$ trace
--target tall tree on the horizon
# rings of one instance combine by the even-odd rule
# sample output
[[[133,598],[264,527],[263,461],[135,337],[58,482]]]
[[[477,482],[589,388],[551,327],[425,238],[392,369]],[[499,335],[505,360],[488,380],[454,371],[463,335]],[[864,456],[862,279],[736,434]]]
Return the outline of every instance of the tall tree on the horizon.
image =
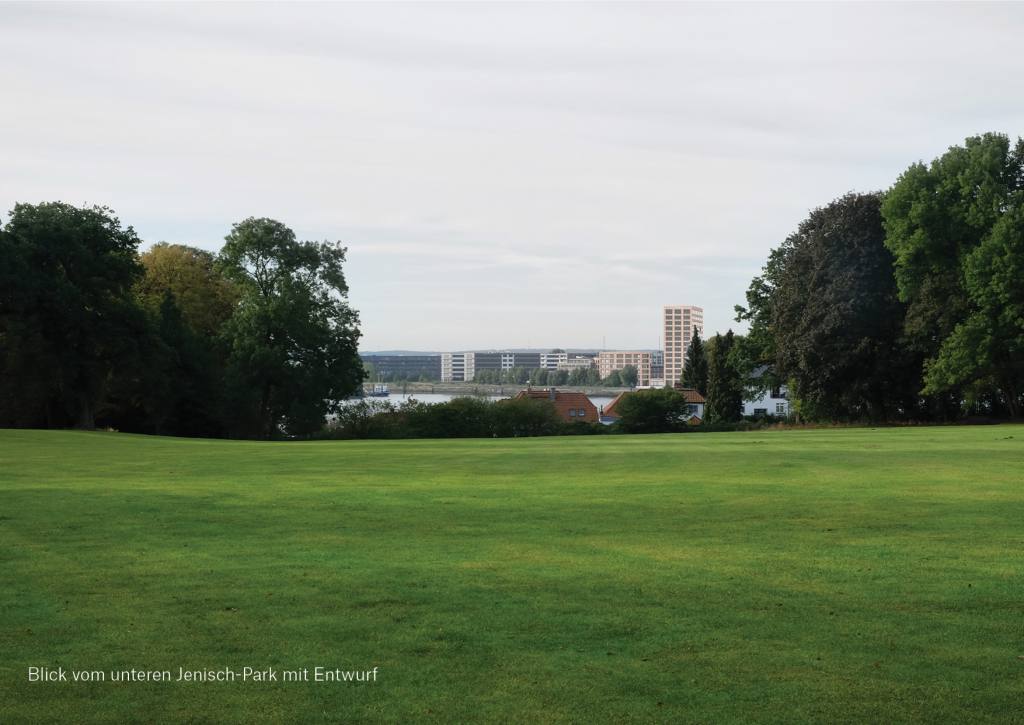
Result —
[[[342,268],[346,251],[339,243],[298,242],[290,228],[270,218],[249,218],[233,226],[219,257],[223,270],[241,289],[241,300],[225,331],[230,348],[226,388],[237,415],[235,434],[268,438],[281,434],[304,434],[320,429],[326,415],[360,387],[366,373],[357,350],[359,333],[357,313],[347,303],[347,287]]]
[[[892,253],[900,298],[908,304],[905,329],[909,341],[927,361],[926,391],[954,406],[991,398],[1015,416],[1021,413],[1024,376],[1020,363],[1018,302],[1021,287],[1018,263],[1021,207],[1024,194],[1024,138],[1013,144],[1005,134],[990,133],[966,139],[962,146],[954,146],[929,164],[917,163],[909,167],[888,192],[882,208],[886,232],[886,245]]]
[[[223,404],[224,372],[227,353],[221,335],[238,302],[239,290],[217,267],[215,254],[181,244],[157,243],[139,257],[145,273],[133,290],[149,318],[153,334],[143,350],[143,360],[133,373],[113,381],[111,405],[99,422],[127,431],[185,436],[223,436],[228,429],[233,411]]]
[[[926,370],[926,392],[940,392],[962,386],[970,398],[977,398],[987,388],[996,388],[1011,417],[1020,418],[1024,404],[1024,275],[1024,193],[1018,193],[991,232],[965,260],[964,286],[975,309],[943,342],[935,359],[929,361]]]
[[[704,345],[698,330],[694,331],[688,347],[681,378],[683,388],[691,388],[706,396],[708,383],[708,363]]]
[[[57,201],[37,204],[16,204],[0,236],[0,376],[5,381],[0,396],[0,425],[94,428],[96,416],[106,397],[110,379],[132,365],[146,331],[146,318],[131,296],[132,286],[142,273],[136,254],[140,240],[131,226],[123,227],[108,207],[78,207]]]
[[[907,309],[898,299],[891,254],[886,247],[881,211],[882,195],[850,193],[811,213],[788,241],[784,268],[774,293],[772,327],[777,347],[775,359],[778,374],[795,380],[798,388],[794,392],[809,417],[832,420],[885,420],[915,416],[921,387],[921,360],[905,344],[902,327]]]
[[[725,335],[717,334],[712,338],[708,347],[708,375],[705,416],[709,423],[725,423],[738,421],[742,417],[743,397],[743,381],[733,359],[734,334],[730,328]]]
[[[921,360],[904,342],[903,329],[905,307],[897,298],[891,254],[885,247],[880,194],[850,194],[813,211],[777,249],[772,250],[762,275],[754,279],[747,294],[748,308],[737,308],[739,318],[751,321],[751,333],[736,351],[737,362],[750,387],[795,383],[789,394],[800,401],[802,414],[812,419],[843,420],[911,418],[919,404]]]
[[[139,260],[146,272],[136,285],[136,292],[148,306],[155,308],[162,304],[165,294],[171,293],[186,325],[197,333],[210,338],[218,336],[227,320],[231,317],[238,302],[240,293],[237,287],[218,269],[216,255],[208,251],[185,245],[158,242],[140,255]]]

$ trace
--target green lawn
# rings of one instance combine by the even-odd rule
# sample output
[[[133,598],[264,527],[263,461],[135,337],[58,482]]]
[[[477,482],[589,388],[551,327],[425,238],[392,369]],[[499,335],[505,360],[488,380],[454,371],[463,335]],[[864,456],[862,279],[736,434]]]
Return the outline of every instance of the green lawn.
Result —
[[[999,426],[454,441],[272,443],[185,440],[100,433],[0,431],[0,722],[502,721],[507,722],[1023,722],[1024,714],[1024,426]],[[29,666],[95,670],[250,667],[380,669],[376,683],[29,683]]]

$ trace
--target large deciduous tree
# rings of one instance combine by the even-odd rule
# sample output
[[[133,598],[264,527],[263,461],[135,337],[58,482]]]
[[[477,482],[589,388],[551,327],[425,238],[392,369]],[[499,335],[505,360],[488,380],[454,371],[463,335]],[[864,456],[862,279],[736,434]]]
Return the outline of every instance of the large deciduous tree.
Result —
[[[770,257],[763,276],[754,280],[747,295],[749,308],[740,310],[740,316],[752,321],[750,340],[741,347],[748,363],[767,362],[773,371],[765,380],[772,385],[790,379],[797,387],[789,392],[800,399],[803,414],[818,419],[861,419],[880,420],[910,416],[917,410],[921,359],[906,348],[903,338],[904,305],[899,301],[892,271],[892,256],[884,244],[880,194],[850,194],[812,212]]]
[[[964,287],[973,310],[943,341],[937,356],[927,364],[926,390],[935,393],[959,387],[963,389],[968,402],[974,402],[989,388],[997,389],[1011,416],[1020,417],[1024,403],[1024,193],[1019,192],[1011,198],[1008,207],[986,237],[964,260]]]
[[[237,418],[235,434],[270,438],[280,433],[303,434],[320,429],[327,414],[360,387],[365,373],[357,352],[358,315],[347,303],[347,286],[342,268],[346,250],[338,243],[299,242],[290,228],[270,218],[249,218],[233,226],[219,259],[224,271],[240,288],[241,298],[224,334],[230,347],[227,375],[228,396]]]
[[[132,298],[131,288],[142,272],[135,255],[140,241],[131,227],[123,228],[110,209],[103,207],[82,208],[59,202],[16,204],[0,238],[0,376],[5,381],[0,396],[0,425],[94,427],[97,411],[103,404],[110,380],[137,361],[139,340],[146,335],[146,319]]]
[[[154,245],[139,257],[145,273],[136,286],[137,292],[147,305],[156,308],[162,304],[166,294],[171,294],[185,324],[197,333],[210,337],[219,335],[226,321],[232,316],[239,297],[239,289],[217,267],[215,254],[186,245],[161,242]]]
[[[147,314],[152,331],[142,362],[132,374],[118,379],[113,384],[111,405],[102,421],[120,429],[151,433],[193,436],[216,436],[224,434],[229,411],[222,401],[225,349],[220,337],[239,297],[238,288],[216,267],[216,257],[209,252],[183,245],[158,243],[140,256],[144,274],[135,287],[137,298]]]
[[[908,304],[906,335],[927,360],[926,391],[936,396],[946,395],[947,402],[970,404],[986,396],[993,398],[1012,414],[1020,414],[1021,381],[1019,355],[1014,355],[1016,327],[997,307],[1011,309],[1020,278],[1007,282],[1006,269],[1013,269],[1021,194],[1024,190],[1024,139],[1012,145],[1007,135],[989,134],[968,138],[962,146],[954,146],[930,164],[916,163],[906,170],[886,196],[883,208],[888,247],[894,256],[899,295]]]

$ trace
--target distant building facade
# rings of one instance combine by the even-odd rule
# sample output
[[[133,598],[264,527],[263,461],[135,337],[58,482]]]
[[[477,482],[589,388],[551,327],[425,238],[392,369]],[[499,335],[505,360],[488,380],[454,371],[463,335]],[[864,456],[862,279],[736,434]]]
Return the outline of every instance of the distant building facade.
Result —
[[[742,413],[746,416],[765,417],[763,416],[790,417],[790,403],[787,397],[785,385],[780,385],[768,390],[762,395],[754,399],[744,401]]]
[[[540,353],[539,358],[539,368],[550,371],[554,370],[565,369],[561,366],[565,365],[568,359],[568,354],[564,352],[551,352],[547,353]]]
[[[703,336],[703,308],[690,305],[665,305],[663,309],[663,349],[664,361],[663,376],[666,384],[673,385],[681,380],[687,349],[695,331]]]
[[[756,397],[743,402],[743,415],[758,417],[770,416],[781,417],[789,417],[791,410],[787,389],[785,384],[767,386],[762,393]],[[762,366],[752,372],[752,378],[761,378],[769,373],[769,366]]]
[[[471,381],[475,375],[475,354],[471,352],[464,352],[460,353],[441,353],[441,382],[462,382]]]
[[[575,355],[569,356],[567,355],[565,360],[560,362],[557,369],[571,371],[577,369],[588,369],[594,367],[596,363],[596,358],[589,355]]]
[[[413,381],[422,379],[436,381],[441,379],[442,371],[442,356],[438,354],[432,355],[360,355],[363,362],[372,366],[374,379],[384,381],[408,380]]]
[[[519,368],[530,370],[539,369],[551,364],[551,359],[545,359],[546,355],[551,355],[557,366],[558,354],[529,352],[500,351],[443,352],[440,356],[440,378],[442,382],[469,382],[474,380],[477,373],[486,370],[500,372],[504,372]]]
[[[637,387],[649,387],[651,378],[652,361],[654,354],[650,351],[603,351],[598,354],[597,365],[600,377],[605,380],[613,371],[620,371],[627,366],[636,367],[638,376]]]

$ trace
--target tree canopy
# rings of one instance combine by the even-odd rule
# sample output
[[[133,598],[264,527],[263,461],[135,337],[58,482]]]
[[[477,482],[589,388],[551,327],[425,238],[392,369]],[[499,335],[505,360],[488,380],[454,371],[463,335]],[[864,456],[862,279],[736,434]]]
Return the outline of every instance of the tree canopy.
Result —
[[[58,203],[17,204],[0,233],[0,410],[0,425],[54,427],[102,425],[128,431],[182,435],[266,437],[279,434],[302,434],[320,429],[339,401],[358,389],[365,373],[356,352],[359,319],[349,305],[343,272],[344,250],[339,244],[298,242],[288,227],[268,219],[249,219],[235,226],[220,256],[184,245],[160,243],[139,255],[140,239],[105,207],[77,207]]]
[[[921,379],[913,377],[921,368],[901,343],[904,307],[899,301],[882,223],[880,194],[849,194],[822,208],[816,209],[780,247],[764,277],[754,281],[747,296],[765,307],[747,314],[757,323],[764,324],[772,340],[770,361],[778,377],[794,380],[804,411],[813,411],[811,416],[832,419],[862,419],[881,420],[915,407]]]
[[[992,133],[969,138],[930,163],[913,163],[884,194],[848,194],[815,211],[770,254],[762,273],[749,284],[745,306],[737,306],[737,320],[749,322],[750,330],[737,355],[741,371],[768,370],[748,387],[789,382],[795,408],[808,418],[838,420],[948,419],[965,412],[1018,417],[1024,409],[1024,368],[1022,364],[1022,210],[1024,194],[1024,139],[1012,144],[1006,135]]]
[[[968,407],[987,397],[990,413],[1004,407],[1012,416],[1020,415],[1024,390],[1019,352],[1020,308],[1015,304],[1020,295],[1019,259],[1021,198],[1024,193],[1024,139],[1012,144],[1006,135],[991,133],[967,139],[927,165],[920,162],[909,167],[887,194],[883,208],[887,247],[891,250],[900,298],[907,303],[906,336],[926,359],[925,392],[934,395],[950,394],[953,400]]]
[[[94,428],[97,411],[104,401],[110,378],[137,359],[140,338],[145,334],[145,317],[133,302],[131,289],[143,272],[136,253],[140,240],[131,227],[123,227],[110,209],[95,206],[81,208],[59,202],[15,205],[0,237],[0,373],[5,381],[0,407],[0,424],[57,427],[73,424],[83,428]]]
[[[672,389],[648,389],[625,394],[617,405],[619,417],[618,425],[624,431],[630,433],[659,433],[676,431],[686,425],[686,421],[689,417],[689,407],[684,397],[679,391]]]
[[[743,382],[733,352],[735,337],[730,329],[725,335],[716,335],[710,342],[708,349],[708,379],[705,412],[706,420],[711,423],[728,423],[737,421],[742,417],[743,394]]]
[[[240,288],[240,301],[224,332],[230,350],[227,362],[229,403],[238,410],[236,434],[269,438],[281,433],[300,434],[316,431],[339,402],[360,388],[364,372],[357,348],[359,335],[357,315],[347,303],[347,286],[342,269],[346,250],[338,243],[299,242],[290,228],[270,218],[249,218],[233,226],[218,260],[227,277]]]

